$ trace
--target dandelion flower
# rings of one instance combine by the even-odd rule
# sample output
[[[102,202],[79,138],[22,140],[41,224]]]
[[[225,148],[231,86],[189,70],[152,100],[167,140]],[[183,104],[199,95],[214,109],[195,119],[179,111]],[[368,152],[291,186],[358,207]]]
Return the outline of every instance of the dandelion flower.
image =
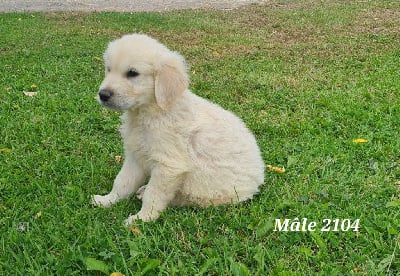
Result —
[[[354,139],[353,142],[354,143],[367,143],[368,141],[368,140],[361,138],[356,138],[358,139]]]
[[[220,57],[221,55],[219,52],[215,51],[213,51],[213,56],[216,57]]]
[[[114,158],[116,163],[118,163],[122,162],[122,156],[115,156]]]
[[[277,173],[282,174],[286,171],[285,170],[284,168],[276,167],[275,167],[271,165],[266,165],[266,166],[269,170],[274,172]]]
[[[120,272],[114,272],[109,275],[111,276],[123,276],[125,275]]]

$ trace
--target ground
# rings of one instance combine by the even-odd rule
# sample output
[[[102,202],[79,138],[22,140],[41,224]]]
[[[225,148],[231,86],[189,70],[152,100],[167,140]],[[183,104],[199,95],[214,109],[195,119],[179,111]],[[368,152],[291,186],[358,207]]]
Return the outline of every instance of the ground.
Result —
[[[204,9],[138,13],[84,12],[0,13],[0,275],[109,275],[112,271],[128,275],[400,275],[400,70],[400,0],[349,1],[327,0],[270,0],[262,5],[250,5],[228,10]],[[135,198],[123,201],[109,209],[90,206],[90,195],[108,193],[123,161],[123,148],[118,129],[120,114],[102,108],[94,98],[104,75],[102,55],[110,40],[132,32],[147,33],[183,55],[190,65],[191,87],[193,92],[237,114],[255,135],[266,165],[265,182],[256,198],[242,204],[206,208],[169,208],[156,222],[138,223],[131,228],[124,228],[123,222],[127,215],[140,210],[141,202]],[[330,221],[330,231],[322,231]],[[281,231],[274,231],[277,224],[282,225]]]
[[[154,1],[140,0],[136,1],[124,0],[109,1],[105,0],[95,0],[77,1],[73,0],[59,1],[55,0],[45,1],[40,0],[40,1],[31,0],[27,1],[23,0],[17,0],[13,1],[0,1],[0,12],[15,12],[28,11],[32,12],[43,11],[108,11],[129,12],[152,11],[164,11],[182,9],[209,8],[220,9],[229,9],[236,8],[240,6],[252,3],[257,3],[266,2],[266,0],[189,0],[185,1],[163,0],[152,0]]]

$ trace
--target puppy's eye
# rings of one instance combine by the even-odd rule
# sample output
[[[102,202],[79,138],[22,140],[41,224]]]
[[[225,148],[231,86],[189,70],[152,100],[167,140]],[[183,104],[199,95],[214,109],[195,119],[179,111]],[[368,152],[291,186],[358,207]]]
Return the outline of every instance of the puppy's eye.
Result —
[[[139,74],[137,71],[133,70],[129,70],[126,74],[127,77],[129,78],[133,78],[138,76]]]

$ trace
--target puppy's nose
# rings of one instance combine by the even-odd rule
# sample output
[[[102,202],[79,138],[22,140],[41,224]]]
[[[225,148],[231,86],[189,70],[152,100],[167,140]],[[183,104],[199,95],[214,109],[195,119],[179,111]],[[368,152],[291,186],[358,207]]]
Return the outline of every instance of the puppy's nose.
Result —
[[[103,89],[102,88],[99,92],[99,96],[100,100],[105,102],[109,100],[109,99],[112,95],[113,94],[111,90]]]

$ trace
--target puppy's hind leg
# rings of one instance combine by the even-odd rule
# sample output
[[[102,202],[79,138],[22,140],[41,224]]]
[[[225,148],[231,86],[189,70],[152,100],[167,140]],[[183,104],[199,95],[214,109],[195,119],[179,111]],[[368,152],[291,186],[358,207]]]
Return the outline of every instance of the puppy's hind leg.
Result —
[[[127,155],[126,159],[120,171],[114,181],[113,187],[110,193],[104,196],[100,195],[94,195],[92,198],[92,204],[98,206],[109,207],[113,204],[123,199],[127,198],[135,192],[142,185],[145,180],[145,174],[142,167],[138,164],[134,157]]]

